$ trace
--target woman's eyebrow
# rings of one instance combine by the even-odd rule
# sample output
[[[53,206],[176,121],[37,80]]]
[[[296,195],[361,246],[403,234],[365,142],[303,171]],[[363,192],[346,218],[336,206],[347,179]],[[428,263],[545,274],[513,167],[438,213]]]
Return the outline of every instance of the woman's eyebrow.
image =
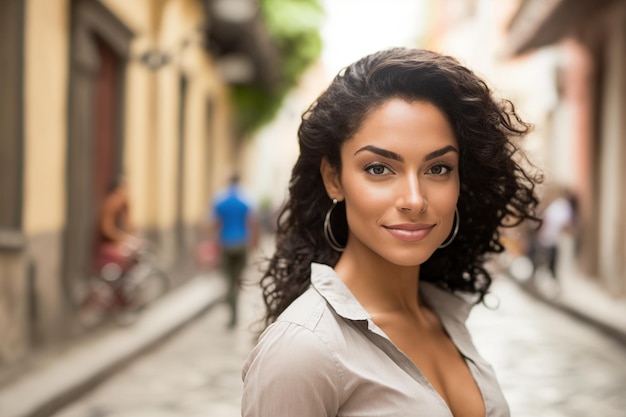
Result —
[[[400,155],[394,152],[371,145],[367,145],[357,150],[354,155],[356,155],[364,151],[368,151],[386,158],[392,159],[400,162],[404,162],[404,158]],[[453,145],[449,145],[434,151],[428,154],[424,157],[424,161],[428,161],[432,159],[439,157],[449,152],[454,152],[458,153],[458,150]]]
[[[438,150],[436,150],[428,154],[424,157],[424,161],[427,161],[441,156],[449,152],[454,152],[458,154],[458,152],[457,148],[451,145],[442,148]]]
[[[357,150],[354,155],[356,155],[364,151],[368,151],[386,158],[392,159],[400,162],[404,162],[404,158],[400,155],[394,152],[387,150],[371,145],[367,145]]]

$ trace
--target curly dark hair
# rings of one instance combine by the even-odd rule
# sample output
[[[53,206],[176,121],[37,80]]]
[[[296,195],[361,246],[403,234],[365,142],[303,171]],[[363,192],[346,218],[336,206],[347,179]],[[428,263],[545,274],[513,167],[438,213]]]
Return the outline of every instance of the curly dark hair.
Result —
[[[487,254],[503,252],[499,228],[516,226],[524,220],[539,221],[534,211],[538,203],[534,185],[541,181],[540,175],[526,171],[532,166],[514,141],[529,132],[529,125],[521,120],[510,101],[495,99],[486,83],[452,57],[421,49],[392,48],[364,57],[338,74],[327,89],[304,113],[298,132],[300,155],[293,169],[289,187],[289,197],[278,216],[276,236],[276,251],[270,259],[261,281],[266,309],[265,324],[269,324],[310,286],[311,261],[334,266],[341,255],[331,248],[324,237],[323,226],[325,214],[331,204],[324,187],[320,171],[320,163],[324,157],[340,172],[341,168],[340,147],[355,134],[369,114],[391,99],[398,98],[408,101],[425,101],[436,105],[448,118],[460,147],[459,168],[461,187],[457,206],[461,220],[458,235],[450,245],[437,251],[421,265],[420,278],[448,291],[477,294],[477,304],[483,300],[491,284],[491,276],[484,266]],[[332,229],[338,240],[345,242],[348,237],[344,203],[339,203],[333,213]]]

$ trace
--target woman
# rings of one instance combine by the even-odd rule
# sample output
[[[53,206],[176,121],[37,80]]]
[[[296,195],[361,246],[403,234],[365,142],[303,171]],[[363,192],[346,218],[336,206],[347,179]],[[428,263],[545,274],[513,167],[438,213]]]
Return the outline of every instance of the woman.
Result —
[[[279,218],[276,249],[262,280],[268,325],[244,366],[243,416],[456,416],[509,416],[509,411],[491,367],[477,353],[463,324],[473,304],[483,301],[492,280],[483,266],[486,255],[503,251],[498,228],[536,219],[535,179],[520,166],[525,160],[513,140],[526,134],[529,126],[520,120],[509,101],[497,102],[484,82],[452,58],[422,50],[396,48],[369,55],[342,71],[304,115],[299,131],[300,153],[290,181],[290,196]]]

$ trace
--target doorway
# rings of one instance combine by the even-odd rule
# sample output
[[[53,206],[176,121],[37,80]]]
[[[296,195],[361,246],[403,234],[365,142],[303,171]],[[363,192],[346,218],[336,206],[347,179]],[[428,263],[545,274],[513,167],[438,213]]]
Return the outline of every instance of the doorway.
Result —
[[[96,226],[99,209],[111,180],[120,173],[123,154],[123,109],[124,75],[132,33],[119,19],[98,0],[73,0],[72,5],[72,21],[70,67],[70,84],[68,116],[67,195],[67,220],[65,234],[64,267],[63,277],[67,290],[71,289],[73,284],[87,279],[92,271]]]

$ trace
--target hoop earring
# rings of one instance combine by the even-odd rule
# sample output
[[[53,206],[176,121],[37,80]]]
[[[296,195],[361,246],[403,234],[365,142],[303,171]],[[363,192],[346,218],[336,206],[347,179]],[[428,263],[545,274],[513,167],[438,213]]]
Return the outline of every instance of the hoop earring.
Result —
[[[450,237],[439,246],[438,248],[444,248],[448,246],[453,242],[457,235],[459,230],[460,221],[460,217],[458,209],[458,207],[455,207],[455,223],[453,231]]]
[[[331,214],[338,202],[337,199],[332,199],[332,206],[328,210],[325,216],[324,225],[323,227],[324,235],[330,247],[336,251],[342,252],[346,249],[340,245],[334,235],[331,228],[330,221]]]

